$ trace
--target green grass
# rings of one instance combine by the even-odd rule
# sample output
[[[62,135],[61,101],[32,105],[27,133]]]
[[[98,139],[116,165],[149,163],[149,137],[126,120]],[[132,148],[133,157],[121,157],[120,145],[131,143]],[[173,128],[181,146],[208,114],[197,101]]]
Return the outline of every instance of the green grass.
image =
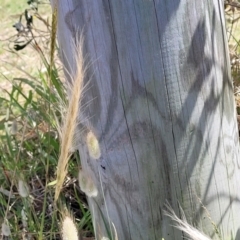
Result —
[[[57,121],[61,121],[62,111],[59,107],[59,103],[67,101],[64,85],[59,78],[59,72],[54,65],[51,72],[48,59],[49,45],[44,42],[42,47],[40,40],[39,45],[42,51],[40,52],[30,47],[24,53],[20,52],[18,56],[13,54],[12,57],[18,57],[25,54],[34,53],[34,58],[31,63],[22,62],[20,67],[15,68],[11,65],[7,73],[2,75],[2,81],[7,79],[8,87],[2,89],[0,100],[0,170],[0,224],[5,223],[10,227],[11,235],[11,239],[22,239],[23,234],[30,239],[60,239],[60,223],[63,210],[68,209],[74,217],[78,228],[86,236],[93,236],[93,230],[90,213],[87,206],[85,195],[80,191],[77,180],[80,162],[78,154],[74,153],[70,160],[68,176],[63,187],[58,206],[54,205],[54,200],[56,173],[56,168],[58,161],[60,144],[59,135],[57,129]],[[8,8],[4,14],[4,19],[8,19],[8,14],[12,14],[18,11],[22,12],[26,6],[26,1],[20,1],[13,6],[9,1],[1,1],[1,7]],[[36,61],[43,67],[37,67],[31,64]],[[28,69],[21,69],[28,64],[32,65]],[[24,183],[25,188],[21,189],[22,184],[19,184],[19,180]],[[2,51],[1,56],[8,53]],[[13,65],[15,59],[10,59]],[[48,39],[51,34],[48,30]],[[24,70],[28,73],[26,74],[22,71]]]
[[[8,98],[1,98],[1,104],[7,112],[2,117],[0,128],[2,133],[0,145],[1,157],[0,186],[5,190],[10,191],[12,198],[0,193],[0,203],[1,207],[0,216],[1,220],[7,219],[11,229],[13,239],[18,239],[23,232],[27,231],[29,236],[37,235],[39,239],[56,239],[56,233],[59,232],[58,220],[58,212],[54,207],[53,199],[55,190],[51,183],[56,179],[55,175],[59,152],[59,137],[56,128],[56,120],[54,116],[62,116],[58,110],[59,97],[56,89],[62,90],[61,82],[55,77],[56,85],[51,89],[46,85],[47,74],[43,74],[39,73],[39,83],[25,78],[19,78],[15,79],[11,91],[6,91]],[[74,213],[80,228],[83,227],[88,231],[92,232],[91,220],[89,212],[83,203],[84,197],[80,193],[79,188],[76,182],[79,166],[79,161],[78,157],[73,155],[71,161],[69,173],[68,177],[69,181],[63,191],[61,198],[63,204]],[[26,184],[30,194],[26,197],[22,197],[18,185],[19,180],[23,180]],[[24,210],[27,217],[27,229],[23,229],[21,215]],[[22,87],[27,85],[29,90],[26,94]]]

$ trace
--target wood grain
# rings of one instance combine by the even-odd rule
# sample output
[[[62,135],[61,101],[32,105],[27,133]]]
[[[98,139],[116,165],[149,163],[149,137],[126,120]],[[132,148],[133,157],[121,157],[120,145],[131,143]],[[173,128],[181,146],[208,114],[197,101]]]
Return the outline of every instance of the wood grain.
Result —
[[[182,239],[182,233],[175,229],[169,219],[162,213],[167,200],[177,213],[181,204],[189,222],[201,229],[214,239],[229,239],[235,237],[240,224],[239,184],[240,180],[238,134],[229,64],[222,3],[222,0],[181,0],[123,0],[119,1],[109,0],[63,0],[58,2],[59,21],[58,36],[62,58],[67,70],[71,74],[74,69],[74,42],[81,31],[84,37],[84,51],[88,69],[85,81],[88,85],[83,100],[85,106],[79,117],[81,121],[80,152],[83,170],[89,175],[96,185],[99,193],[97,197],[88,199],[93,217],[97,240],[107,235],[104,220],[107,224],[113,234],[113,222],[120,240],[135,239],[151,240],[155,239],[176,240]],[[91,130],[99,141],[101,155],[99,159],[91,159],[86,144],[86,134]],[[217,226],[219,233],[213,226],[213,222]]]

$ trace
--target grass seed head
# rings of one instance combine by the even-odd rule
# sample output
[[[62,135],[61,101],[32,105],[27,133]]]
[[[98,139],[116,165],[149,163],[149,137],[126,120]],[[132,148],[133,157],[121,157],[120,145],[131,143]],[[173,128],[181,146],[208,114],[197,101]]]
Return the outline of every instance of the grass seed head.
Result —
[[[20,196],[24,198],[28,196],[29,195],[29,191],[27,185],[23,180],[19,180],[18,183],[18,189]]]
[[[82,45],[83,43],[81,38],[76,46],[76,70],[75,74],[72,79],[72,82],[69,97],[68,103],[66,107],[63,125],[62,126],[62,130],[60,131],[61,141],[60,155],[59,157],[57,169],[57,180],[55,194],[55,203],[58,198],[64,182],[66,176],[68,172],[68,162],[70,158],[74,136],[78,122],[78,115],[80,111],[81,99],[84,85],[83,83],[85,70],[84,72],[84,61],[82,51]]]
[[[79,172],[79,177],[78,175],[80,189],[89,197],[96,197],[98,195],[98,191],[93,181],[90,177],[91,176],[87,176],[82,169]]]
[[[27,219],[28,221],[25,211],[24,207],[21,211],[21,215],[22,223],[24,228],[27,228],[28,226]]]
[[[196,240],[211,240],[210,238],[203,233],[201,232],[197,229],[190,225],[187,221],[184,213],[182,209],[180,209],[182,214],[182,219],[178,218],[173,209],[168,205],[167,204],[168,211],[165,211],[165,215],[169,217],[176,223],[175,226],[175,227],[184,232],[191,238],[189,239]]]
[[[99,159],[101,155],[101,153],[99,143],[95,135],[92,131],[89,131],[87,135],[87,145],[89,153],[90,156],[94,159]]]
[[[62,239],[65,240],[77,240],[79,239],[78,232],[77,228],[74,222],[70,216],[65,216],[62,223]]]
[[[5,222],[3,222],[2,225],[2,229],[1,229],[3,237],[4,236],[10,236],[11,234],[10,228],[8,224]]]

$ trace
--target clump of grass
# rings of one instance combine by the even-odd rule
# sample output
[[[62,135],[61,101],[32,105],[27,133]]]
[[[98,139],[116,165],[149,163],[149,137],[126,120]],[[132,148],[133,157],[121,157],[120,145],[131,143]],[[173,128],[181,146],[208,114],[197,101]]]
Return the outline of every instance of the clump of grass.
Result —
[[[57,75],[57,71],[54,67],[52,72],[54,81],[50,90],[48,83],[49,75],[49,71],[44,73],[39,72],[39,82],[33,79],[21,78],[15,78],[12,82],[12,89],[9,91],[5,91],[7,98],[1,98],[3,108],[1,109],[2,115],[0,122],[0,135],[1,167],[0,180],[1,192],[6,193],[0,195],[0,218],[6,218],[10,224],[13,239],[19,239],[24,228],[28,233],[28,237],[37,236],[38,239],[56,239],[59,234],[59,229],[56,211],[54,208],[54,201],[55,189],[53,184],[58,163],[60,148],[60,139],[57,129],[58,125],[56,120],[61,121],[62,112],[59,109],[59,95],[64,93],[65,89]],[[79,229],[84,229],[89,233],[93,233],[90,214],[86,204],[85,196],[81,195],[77,183],[79,164],[79,159],[74,153],[71,162],[69,166],[67,186],[64,186],[64,192],[61,198],[63,201],[67,201],[74,206],[73,211],[79,220],[77,221]],[[25,213],[27,221],[27,230],[25,226],[20,209],[25,208]],[[27,86],[28,90],[24,91],[24,86]],[[15,198],[20,195],[22,198]],[[49,103],[51,103],[51,107],[49,109]],[[70,157],[70,153],[66,156]]]
[[[63,122],[62,108],[66,109],[64,105],[67,101],[65,84],[59,79],[59,66],[56,66],[53,57],[57,54],[52,54],[49,61],[41,49],[41,45],[34,42],[32,46],[44,67],[33,76],[27,73],[26,77],[16,77],[16,72],[14,68],[12,73],[13,79],[6,79],[12,87],[4,90],[5,95],[0,98],[1,103],[0,114],[0,149],[1,153],[0,160],[0,219],[5,219],[2,230],[11,233],[11,239],[20,239],[24,236],[29,239],[60,239],[59,219],[58,216],[61,215],[61,210],[54,208],[55,185],[56,173],[61,145],[67,143],[72,144],[70,139],[61,141],[60,136],[64,136],[64,128],[60,135],[58,130],[58,122]],[[70,154],[68,149],[62,156],[66,156],[72,160],[69,165],[69,171],[67,172],[65,167],[63,168],[67,181],[62,189],[62,185],[57,189],[62,190],[61,200],[67,203],[69,208],[76,218],[76,225],[77,229],[83,229],[84,236],[92,236],[93,232],[92,223],[85,196],[80,191],[77,183],[79,164],[79,158],[76,153]]]

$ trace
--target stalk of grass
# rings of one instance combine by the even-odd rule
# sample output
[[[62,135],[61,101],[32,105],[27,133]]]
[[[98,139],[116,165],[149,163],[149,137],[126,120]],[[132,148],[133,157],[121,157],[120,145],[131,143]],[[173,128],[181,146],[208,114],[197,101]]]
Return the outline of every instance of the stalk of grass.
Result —
[[[56,7],[52,13],[52,26],[51,37],[50,56],[50,62],[49,67],[46,60],[43,55],[42,51],[38,51],[41,55],[43,60],[47,66],[49,70],[49,81],[48,86],[49,90],[50,94],[52,92],[52,81],[51,81],[53,78],[53,66],[55,47],[56,37],[57,25],[57,21],[56,23],[57,18],[57,14]],[[43,209],[43,215],[44,217],[47,205],[46,197],[47,199],[47,193],[48,185],[46,181],[45,188],[44,198]],[[44,219],[42,216],[41,226],[39,235],[39,239],[42,240],[43,238],[43,234],[42,234],[44,227]],[[51,112],[51,94],[50,95],[49,93],[48,100],[49,100],[48,105],[48,113],[50,116]],[[49,158],[47,159],[46,170],[46,178],[47,178],[49,170]],[[50,145],[50,136],[48,136],[48,142]],[[48,126],[48,130],[50,133],[50,123]],[[49,148],[48,150],[48,154],[50,155]]]
[[[58,198],[65,178],[67,174],[67,166],[71,153],[72,145],[75,132],[77,124],[77,119],[79,111],[81,98],[83,90],[84,68],[83,64],[82,45],[82,41],[79,41],[76,47],[76,72],[70,87],[71,89],[70,97],[69,102],[67,108],[65,119],[63,125],[60,136],[61,136],[61,146],[59,159],[57,169],[57,180],[55,192],[55,203]]]
[[[92,224],[92,218],[89,210],[84,207],[82,202],[80,198],[79,199],[78,194],[76,188],[74,188],[75,196],[78,203],[79,209],[80,207],[81,212],[83,215],[80,221],[79,226],[80,229],[86,229],[87,231],[94,232],[94,230]]]
[[[182,209],[181,210],[182,219],[178,218],[173,209],[167,203],[167,211],[165,211],[165,215],[171,218],[175,223],[175,225],[174,226],[185,233],[191,238],[189,239],[196,240],[211,240],[210,238],[203,233],[199,231],[199,230],[190,225],[187,221],[184,213]]]

